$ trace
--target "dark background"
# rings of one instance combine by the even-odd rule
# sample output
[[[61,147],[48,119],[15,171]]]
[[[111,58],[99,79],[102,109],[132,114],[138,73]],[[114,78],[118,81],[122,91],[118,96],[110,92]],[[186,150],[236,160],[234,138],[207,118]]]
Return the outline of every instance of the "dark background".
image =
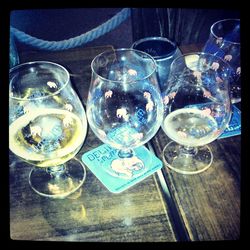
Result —
[[[58,41],[78,36],[87,32],[97,27],[108,20],[123,9],[121,8],[80,8],[74,9],[68,8],[70,9],[46,9],[12,10],[10,14],[10,25],[34,37],[50,41]],[[83,45],[83,47],[99,46],[108,45],[112,45],[117,48],[120,47],[130,47],[132,40],[132,29],[131,18],[128,18],[114,30],[88,43]],[[32,49],[27,47],[22,44],[18,44],[18,47],[22,49]]]
[[[193,43],[204,43],[209,36],[210,26],[216,21],[227,18],[240,18],[240,11],[236,9],[222,9],[210,8],[206,9],[196,8],[131,8],[131,16],[114,30],[82,46],[85,47],[108,45],[113,45],[115,48],[130,47],[134,40],[147,36],[164,36],[174,41],[179,45],[183,45]],[[64,9],[36,9],[12,10],[10,13],[10,25],[30,35],[44,40],[53,41],[58,41],[71,38],[83,34],[96,27],[108,20],[123,8],[66,8]],[[17,42],[18,49],[25,50],[33,49]]]

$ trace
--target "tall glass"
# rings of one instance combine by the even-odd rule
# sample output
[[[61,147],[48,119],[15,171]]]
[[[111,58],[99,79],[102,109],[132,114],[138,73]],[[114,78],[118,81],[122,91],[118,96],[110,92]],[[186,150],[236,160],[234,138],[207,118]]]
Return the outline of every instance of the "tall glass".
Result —
[[[34,191],[43,196],[54,198],[63,198],[71,194],[79,188],[84,183],[86,173],[84,165],[74,157],[83,145],[87,130],[87,121],[84,109],[80,100],[71,85],[68,71],[62,66],[55,63],[44,61],[38,61],[21,64],[11,69],[9,75],[9,147],[12,152],[26,162],[35,166],[31,171],[29,177],[29,183]]]
[[[237,103],[241,101],[241,59],[240,53],[241,55],[240,36],[240,19],[223,19],[225,20],[220,20],[216,22],[211,26],[210,31],[209,39],[207,41],[203,50],[204,52],[213,54],[225,60],[233,69],[230,84],[230,95],[232,103]]]
[[[112,147],[117,150],[116,159],[112,162],[108,172],[112,175],[121,178],[130,178],[136,175],[136,172],[142,172],[139,170],[146,169],[145,165],[141,160],[139,155],[137,155],[134,149],[148,142],[155,134],[158,130],[161,124],[163,115],[163,106],[157,79],[155,61],[151,56],[143,52],[132,49],[118,49],[116,50],[106,51],[95,57],[91,64],[92,76],[87,103],[87,117],[91,128],[98,138]]]

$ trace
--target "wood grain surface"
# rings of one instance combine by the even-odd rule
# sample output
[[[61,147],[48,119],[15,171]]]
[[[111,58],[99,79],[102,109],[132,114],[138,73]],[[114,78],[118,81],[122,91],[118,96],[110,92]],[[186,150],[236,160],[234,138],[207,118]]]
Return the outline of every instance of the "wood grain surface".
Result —
[[[240,136],[230,138],[217,140],[209,144],[213,153],[214,159],[212,164],[208,170],[199,174],[193,175],[185,175],[177,173],[164,166],[163,173],[173,199],[176,204],[178,212],[191,240],[202,240],[206,241],[211,240],[236,240],[240,238],[240,194],[241,189],[240,178],[241,167],[240,160]],[[165,146],[170,140],[161,129],[152,140],[156,154],[162,159],[162,151]]]
[[[190,240],[194,241],[239,240],[241,236],[241,186],[241,135],[223,139],[218,139],[209,144],[214,157],[212,165],[208,170],[196,175],[184,175],[176,173],[165,166],[162,171],[166,182],[177,209],[182,222],[188,233]],[[164,147],[170,140],[165,134],[161,128],[152,140],[156,155],[162,159],[162,151]],[[191,44],[180,47],[182,53],[198,52],[202,50],[203,44]],[[241,108],[240,102],[236,107]]]

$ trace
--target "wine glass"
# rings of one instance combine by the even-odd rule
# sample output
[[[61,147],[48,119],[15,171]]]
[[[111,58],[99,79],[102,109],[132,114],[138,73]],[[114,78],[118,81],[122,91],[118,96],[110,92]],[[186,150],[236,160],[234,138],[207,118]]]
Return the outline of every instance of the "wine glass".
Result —
[[[63,198],[71,194],[81,187],[85,179],[86,171],[84,166],[79,160],[74,157],[80,149],[85,139],[87,130],[87,120],[84,108],[76,93],[72,87],[68,71],[62,66],[53,62],[41,61],[35,61],[21,64],[11,69],[9,75],[9,147],[12,152],[26,162],[36,166],[31,171],[29,177],[29,183],[32,189],[39,194],[46,197],[57,198]]]
[[[231,115],[231,103],[229,93],[229,86],[230,76],[232,68],[222,59],[209,53],[189,53],[177,58],[172,62],[167,86],[162,95],[164,107],[164,116],[162,125],[162,129],[172,141],[165,146],[163,150],[163,160],[170,169],[183,174],[196,174],[206,170],[210,167],[213,160],[213,154],[208,144],[218,138],[228,125]]]
[[[229,65],[233,68],[232,75],[230,83],[230,95],[232,103],[237,103],[241,101],[241,71],[240,52],[241,48],[240,43],[240,19],[223,19],[225,20],[220,20],[216,22],[211,26],[210,30],[210,34],[208,39],[203,49],[203,52],[210,53],[220,57],[227,61]]]
[[[116,177],[127,179],[137,176],[147,170],[147,168],[134,149],[146,143],[153,137],[160,127],[163,116],[163,106],[156,74],[156,64],[153,58],[146,53],[132,49],[116,49],[103,52],[95,57],[91,64],[92,76],[86,108],[88,121],[90,126],[97,137],[102,141],[115,149],[117,154],[115,158],[105,171]],[[148,156],[148,164],[151,156]]]

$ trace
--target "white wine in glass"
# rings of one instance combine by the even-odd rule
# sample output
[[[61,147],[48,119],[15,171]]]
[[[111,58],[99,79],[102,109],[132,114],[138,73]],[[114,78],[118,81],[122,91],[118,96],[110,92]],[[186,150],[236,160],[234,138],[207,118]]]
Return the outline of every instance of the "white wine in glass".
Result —
[[[166,134],[172,141],[165,146],[163,150],[162,156],[165,163],[170,169],[183,174],[195,174],[200,173],[208,169],[211,165],[213,161],[213,154],[208,144],[218,138],[226,128],[230,120],[231,114],[231,104],[229,92],[229,82],[232,69],[229,64],[218,57],[211,54],[203,53],[193,53],[189,54],[185,54],[177,58],[172,62],[168,82],[162,94],[164,109],[164,115],[162,128]]]
[[[80,100],[76,93],[72,88],[68,71],[62,66],[55,63],[43,61],[39,61],[21,64],[15,67],[10,70],[10,82],[9,89],[10,93],[9,102],[9,147],[12,152],[26,162],[36,166],[30,171],[29,182],[33,190],[43,196],[55,198],[63,198],[69,195],[81,187],[85,178],[85,168],[83,164],[74,157],[78,152],[82,146],[86,136],[87,128],[87,121],[84,109]]]

